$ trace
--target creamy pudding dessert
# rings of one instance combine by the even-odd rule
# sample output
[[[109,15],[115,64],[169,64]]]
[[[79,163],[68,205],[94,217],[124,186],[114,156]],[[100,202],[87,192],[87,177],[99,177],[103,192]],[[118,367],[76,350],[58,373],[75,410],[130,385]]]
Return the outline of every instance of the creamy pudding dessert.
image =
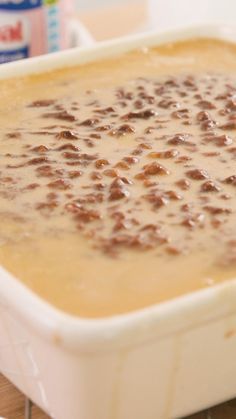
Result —
[[[0,126],[0,264],[45,300],[68,313],[85,317],[103,317],[139,309],[189,293],[236,277],[236,45],[209,39],[196,39],[128,53],[118,57],[41,74],[1,81]]]

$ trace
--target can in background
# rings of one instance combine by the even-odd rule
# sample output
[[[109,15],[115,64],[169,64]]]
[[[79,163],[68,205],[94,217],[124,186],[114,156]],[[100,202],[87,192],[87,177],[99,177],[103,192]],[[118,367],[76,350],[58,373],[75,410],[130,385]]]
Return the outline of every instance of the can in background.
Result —
[[[70,46],[69,16],[73,7],[72,0],[0,0],[0,63],[7,62],[61,50]]]

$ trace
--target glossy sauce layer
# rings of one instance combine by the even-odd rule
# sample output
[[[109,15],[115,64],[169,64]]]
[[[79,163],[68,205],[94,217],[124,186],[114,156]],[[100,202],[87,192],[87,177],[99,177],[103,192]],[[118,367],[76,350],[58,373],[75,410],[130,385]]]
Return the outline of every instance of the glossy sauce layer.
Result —
[[[101,317],[134,310],[236,277],[236,75],[236,46],[213,40],[194,40],[186,42],[132,52],[118,58],[35,76],[1,82],[0,123],[1,127],[0,144],[1,163],[0,170],[0,263],[46,300],[69,313],[87,317]]]

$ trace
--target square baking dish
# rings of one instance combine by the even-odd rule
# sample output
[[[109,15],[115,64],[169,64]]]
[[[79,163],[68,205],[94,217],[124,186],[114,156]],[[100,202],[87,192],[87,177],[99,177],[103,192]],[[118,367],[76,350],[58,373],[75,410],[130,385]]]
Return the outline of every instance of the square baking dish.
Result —
[[[103,319],[84,319],[68,315],[56,309],[41,299],[5,270],[0,267],[0,371],[26,395],[52,417],[56,419],[160,419],[179,418],[236,396],[236,279],[135,312]],[[174,41],[202,37],[236,41],[236,27],[220,26],[209,27],[205,26],[165,33],[140,35],[64,52],[0,66],[0,79],[36,73],[106,58],[141,47],[154,46]]]

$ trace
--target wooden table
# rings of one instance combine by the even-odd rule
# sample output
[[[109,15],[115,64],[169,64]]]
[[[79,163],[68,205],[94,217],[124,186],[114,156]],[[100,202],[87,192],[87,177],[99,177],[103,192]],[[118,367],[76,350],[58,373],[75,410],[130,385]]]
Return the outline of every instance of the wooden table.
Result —
[[[25,399],[23,395],[0,374],[0,418],[3,417],[7,419],[24,419],[24,409]],[[32,413],[32,419],[49,419],[49,417],[45,414],[37,407],[33,406]]]
[[[0,419],[3,417],[7,419],[24,419],[24,404],[25,400],[23,395],[0,374]],[[236,400],[229,402],[208,410],[191,416],[185,419],[236,419]],[[51,419],[36,406],[33,406],[32,411],[32,419]]]

